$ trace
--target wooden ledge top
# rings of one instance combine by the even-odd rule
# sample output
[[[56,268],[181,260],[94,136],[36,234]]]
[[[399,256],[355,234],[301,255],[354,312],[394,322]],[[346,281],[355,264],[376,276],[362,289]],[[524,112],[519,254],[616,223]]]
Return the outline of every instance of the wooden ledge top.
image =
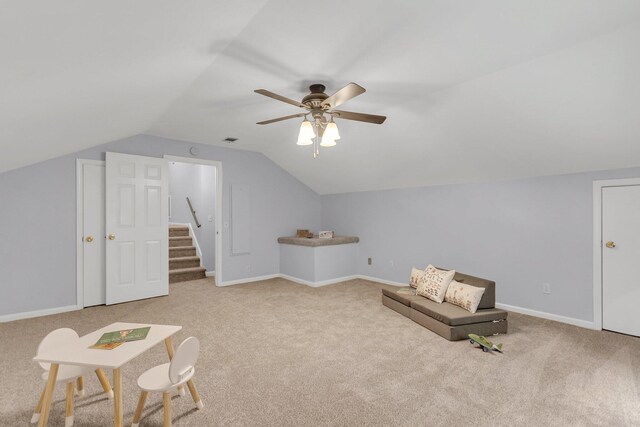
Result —
[[[305,238],[292,236],[290,237],[278,237],[278,243],[283,244],[296,245],[300,246],[313,247],[337,245],[345,244],[358,243],[359,241],[359,237],[353,236],[336,236],[332,238],[320,238],[316,237],[310,238]]]

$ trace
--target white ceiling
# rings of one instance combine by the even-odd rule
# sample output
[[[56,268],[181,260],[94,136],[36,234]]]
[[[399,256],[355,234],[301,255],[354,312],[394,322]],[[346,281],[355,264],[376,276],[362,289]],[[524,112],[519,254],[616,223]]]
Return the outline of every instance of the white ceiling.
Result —
[[[640,2],[635,0],[437,1],[349,1],[312,3],[296,1],[140,1],[42,2],[37,8],[30,2],[3,2],[0,17],[0,147],[0,172],[140,132],[221,146],[226,136],[240,137],[231,147],[260,151],[320,194],[502,179],[591,170],[640,166],[640,119]],[[389,116],[383,125],[338,121],[342,138],[336,147],[321,149],[320,158],[313,160],[310,147],[296,147],[299,118],[260,127],[254,122],[299,112],[295,107],[252,93],[260,87],[299,100],[310,83],[325,83],[329,94],[353,80],[368,91],[339,108]]]

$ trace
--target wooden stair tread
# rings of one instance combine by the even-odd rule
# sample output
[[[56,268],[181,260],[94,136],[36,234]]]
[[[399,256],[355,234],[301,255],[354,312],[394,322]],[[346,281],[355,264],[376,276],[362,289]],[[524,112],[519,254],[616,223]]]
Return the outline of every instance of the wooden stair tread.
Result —
[[[206,272],[206,268],[204,267],[191,267],[189,268],[184,268],[180,269],[170,270],[170,275],[173,274],[191,273],[191,272],[195,273],[200,272]]]

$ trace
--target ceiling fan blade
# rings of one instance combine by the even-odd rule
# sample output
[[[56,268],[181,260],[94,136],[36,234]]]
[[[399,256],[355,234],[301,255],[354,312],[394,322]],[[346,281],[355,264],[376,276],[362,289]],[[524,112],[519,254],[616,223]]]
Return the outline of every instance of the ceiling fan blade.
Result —
[[[257,123],[257,124],[262,125],[268,124],[281,121],[299,117],[303,117],[308,113],[299,113],[293,115],[285,116],[269,120],[258,122]]]
[[[324,100],[321,104],[323,107],[327,106],[330,108],[334,108],[355,97],[367,91],[362,87],[352,82],[347,85],[335,93]]]
[[[254,92],[289,104],[303,108],[306,108],[306,106],[297,101],[285,97],[274,93],[264,89],[259,89],[254,91]]]
[[[382,124],[386,120],[386,116],[382,116],[370,114],[350,112],[346,111],[337,110],[333,110],[329,112],[329,113],[337,118],[349,120],[360,121],[370,123],[378,124]]]

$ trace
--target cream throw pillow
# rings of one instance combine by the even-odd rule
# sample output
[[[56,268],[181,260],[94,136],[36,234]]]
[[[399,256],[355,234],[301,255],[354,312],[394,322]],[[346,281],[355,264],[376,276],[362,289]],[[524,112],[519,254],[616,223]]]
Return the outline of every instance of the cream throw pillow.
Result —
[[[450,284],[445,295],[445,301],[463,308],[472,313],[476,313],[479,304],[483,295],[485,288],[472,286],[458,282],[454,280]]]
[[[455,274],[455,270],[446,271],[437,269],[430,264],[425,271],[423,276],[419,280],[416,292],[417,295],[421,295],[438,303],[442,303],[444,300],[446,291]]]
[[[410,280],[409,285],[413,288],[417,288],[418,286],[419,280],[424,276],[425,272],[424,270],[420,270],[414,267],[411,271]]]

